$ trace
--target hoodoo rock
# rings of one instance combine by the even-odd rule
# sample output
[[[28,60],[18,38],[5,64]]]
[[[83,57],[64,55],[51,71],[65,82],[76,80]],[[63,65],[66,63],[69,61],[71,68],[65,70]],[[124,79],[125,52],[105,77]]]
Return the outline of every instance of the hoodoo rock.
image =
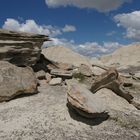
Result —
[[[35,75],[33,71],[30,67],[21,68],[9,63],[9,62],[4,61],[0,61],[0,102],[9,100],[13,98],[18,95],[23,94],[32,94],[37,92],[37,81]]]
[[[49,40],[48,36],[42,35],[37,35],[29,33],[17,32],[0,29],[0,60],[3,61],[9,61],[9,62],[18,66],[31,66],[35,64],[39,58],[41,53],[41,47],[44,41],[48,41]]]

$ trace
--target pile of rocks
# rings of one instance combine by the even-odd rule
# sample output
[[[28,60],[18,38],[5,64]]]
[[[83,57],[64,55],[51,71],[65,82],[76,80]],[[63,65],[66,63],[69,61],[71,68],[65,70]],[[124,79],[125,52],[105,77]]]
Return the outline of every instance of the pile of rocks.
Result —
[[[119,74],[117,70],[113,68],[110,68],[99,76],[92,75],[95,77],[90,88],[89,89],[83,85],[84,84],[73,82],[75,81],[68,82],[68,90],[67,94],[68,98],[68,103],[70,107],[76,111],[81,115],[87,118],[107,117],[111,115],[112,111],[129,113],[129,112],[133,111],[140,110],[140,97],[138,85],[138,83],[140,87],[139,79],[127,78],[124,76]]]
[[[37,93],[37,80],[34,72],[32,68],[31,67],[36,64],[36,62],[40,59],[41,51],[41,47],[44,41],[49,41],[49,40],[48,36],[40,35],[36,35],[28,33],[16,32],[0,29],[0,102],[9,100],[17,96],[18,95],[25,94],[32,94]]]
[[[42,80],[46,82],[44,83],[49,86],[63,86],[67,87],[67,95],[68,107],[76,111],[80,115],[87,118],[96,118],[98,117],[107,118],[113,114],[113,117],[116,116],[116,113],[121,112],[129,114],[129,113],[136,112],[140,115],[140,114],[136,111],[140,109],[140,96],[139,92],[140,88],[140,76],[139,72],[135,73],[136,74],[130,73],[119,73],[115,68],[111,68],[100,65],[91,64],[85,57],[75,53],[67,48],[63,47],[55,47],[45,48],[41,51],[41,47],[44,41],[49,41],[48,36],[30,34],[26,33],[14,32],[4,30],[0,30],[0,102],[7,101],[12,99],[21,94],[27,95],[33,94],[38,92],[38,87],[42,81]]]
[[[48,51],[50,48],[43,49],[43,52],[41,47],[44,41],[49,41],[49,40],[48,36],[31,34],[30,33],[16,32],[0,29],[0,84],[0,102],[9,100],[14,98],[19,95],[24,94],[24,95],[29,94],[37,93],[37,87],[39,84],[41,80],[45,80],[47,85],[48,84],[52,86],[59,85],[63,85],[65,84],[67,79],[72,79],[73,75],[75,74],[74,71],[76,71],[78,67],[77,64],[81,64],[78,61],[87,63],[87,61],[84,57],[77,54],[72,51],[67,49],[65,51],[64,47],[59,47],[64,50],[60,52],[69,52],[69,56],[73,56],[77,61],[77,63],[69,63],[65,63],[62,61],[54,61],[57,59],[52,59],[46,55]],[[89,76],[90,76],[91,72],[87,71],[87,67],[85,70],[85,67],[87,66],[81,65],[80,72]],[[67,61],[69,60],[66,57]]]

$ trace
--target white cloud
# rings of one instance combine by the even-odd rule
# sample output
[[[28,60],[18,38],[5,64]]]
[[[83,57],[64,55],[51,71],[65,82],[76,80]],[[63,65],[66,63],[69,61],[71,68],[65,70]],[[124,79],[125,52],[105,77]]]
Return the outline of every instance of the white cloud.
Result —
[[[88,42],[81,44],[77,44],[73,41],[75,40],[70,40],[70,41],[66,39],[64,39],[52,38],[52,41],[50,42],[46,42],[44,43],[44,47],[55,46],[64,46],[70,48],[79,53],[86,56],[92,57],[96,57],[107,54],[111,53],[117,49],[118,48],[122,46],[122,45],[117,42],[103,42],[103,44],[102,45],[96,42]]]
[[[133,39],[137,41],[140,41],[140,11],[135,11],[131,13],[128,13],[124,14],[126,13],[116,15],[114,18],[117,23],[118,28],[119,27],[121,26],[125,28],[126,30],[126,35],[124,35],[128,38]]]
[[[30,32],[32,33],[41,34],[48,35],[52,37],[59,35],[60,35],[65,32],[71,32],[76,31],[76,27],[75,27],[71,25],[66,25],[62,28],[57,27],[50,25],[39,25],[33,20],[26,20],[26,21],[21,23],[17,20],[10,18],[8,18],[5,22],[3,26],[4,30],[5,29],[16,31]]]
[[[110,11],[115,10],[120,7],[123,3],[132,1],[130,0],[45,0],[47,5],[50,7],[54,7],[65,6],[63,7],[70,6],[74,6],[80,8],[93,8],[101,12],[106,12]]]
[[[72,32],[76,31],[76,27],[72,25],[64,25],[66,26],[62,29],[63,31],[64,32]]]
[[[105,35],[109,36],[112,36],[116,34],[116,31],[110,31],[112,32],[109,32]]]

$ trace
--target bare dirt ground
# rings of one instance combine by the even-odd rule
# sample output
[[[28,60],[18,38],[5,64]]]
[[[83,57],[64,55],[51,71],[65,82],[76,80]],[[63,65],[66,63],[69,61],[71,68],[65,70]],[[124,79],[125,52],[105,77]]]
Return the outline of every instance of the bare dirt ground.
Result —
[[[0,105],[0,140],[140,140],[140,133],[137,129],[123,127],[116,122],[116,121],[111,119],[103,120],[98,119],[94,120],[88,120],[81,117],[77,114],[71,110],[69,110],[67,106],[66,87],[57,86],[55,87],[51,87],[47,85],[42,81],[39,89],[39,93],[31,96],[22,97],[17,98],[8,102],[2,103]]]

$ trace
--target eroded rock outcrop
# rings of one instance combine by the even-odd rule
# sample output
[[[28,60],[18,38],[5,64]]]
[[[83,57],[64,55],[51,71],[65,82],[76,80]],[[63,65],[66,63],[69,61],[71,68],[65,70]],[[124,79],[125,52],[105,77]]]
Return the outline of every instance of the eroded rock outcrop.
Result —
[[[136,109],[133,105],[129,104],[126,100],[118,96],[110,90],[105,88],[102,89],[98,91],[94,94],[87,89],[83,86],[79,84],[73,84],[71,85],[70,85],[67,93],[68,97],[68,104],[81,115],[87,118],[108,117],[109,114],[113,112],[112,111],[124,112],[131,111],[135,111]]]
[[[61,46],[54,46],[46,48],[45,47],[42,51],[42,53],[45,57],[45,58],[53,62],[61,63],[72,64],[74,66],[78,67],[82,64],[87,64],[85,65],[91,66],[90,62],[89,62],[88,58],[85,57],[75,52],[68,48]]]
[[[35,64],[40,57],[41,51],[41,47],[44,41],[48,41],[49,40],[48,36],[42,35],[37,35],[29,33],[16,32],[0,29],[0,60],[3,61],[9,61],[9,62],[18,66],[31,66]]]
[[[13,98],[18,95],[23,94],[30,94],[37,93],[37,82],[36,77],[33,71],[30,67],[21,68],[9,63],[9,62],[4,61],[0,61],[0,102],[9,100]]]

